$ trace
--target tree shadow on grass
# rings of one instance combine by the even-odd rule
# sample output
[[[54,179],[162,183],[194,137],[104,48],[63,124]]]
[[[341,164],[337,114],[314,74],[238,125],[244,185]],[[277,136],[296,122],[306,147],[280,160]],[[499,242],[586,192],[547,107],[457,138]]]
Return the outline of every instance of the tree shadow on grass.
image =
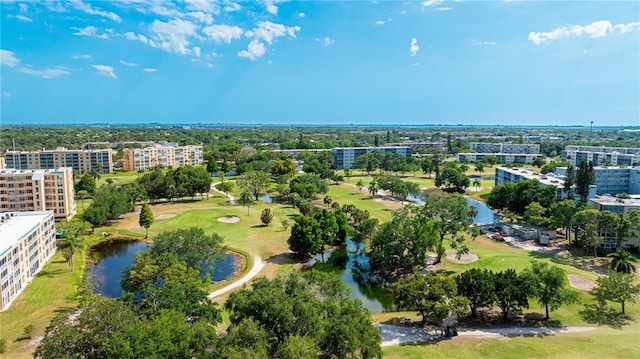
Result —
[[[56,269],[54,270],[41,270],[41,271],[37,273],[36,277],[42,277],[51,278],[59,274],[65,273],[69,271],[70,273],[70,270]]]
[[[614,329],[622,329],[625,325],[629,325],[632,320],[630,317],[622,314],[616,310],[602,303],[598,303],[596,304],[587,304],[584,309],[579,312],[582,318],[588,323],[600,325],[606,325]]]
[[[291,254],[287,253],[281,253],[279,254],[270,256],[270,257],[266,259],[267,263],[274,264],[285,264],[296,263],[298,262],[298,258],[297,258]]]

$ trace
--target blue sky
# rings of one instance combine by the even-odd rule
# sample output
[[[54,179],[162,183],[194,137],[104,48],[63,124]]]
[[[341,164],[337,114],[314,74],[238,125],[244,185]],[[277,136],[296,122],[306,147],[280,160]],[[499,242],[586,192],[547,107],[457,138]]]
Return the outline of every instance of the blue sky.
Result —
[[[640,127],[640,2],[472,1],[280,1],[248,2],[189,0],[178,1],[124,0],[110,2],[85,0],[28,2],[1,0],[0,124],[192,123],[297,124],[383,124],[588,125],[591,120],[595,126],[623,125]]]

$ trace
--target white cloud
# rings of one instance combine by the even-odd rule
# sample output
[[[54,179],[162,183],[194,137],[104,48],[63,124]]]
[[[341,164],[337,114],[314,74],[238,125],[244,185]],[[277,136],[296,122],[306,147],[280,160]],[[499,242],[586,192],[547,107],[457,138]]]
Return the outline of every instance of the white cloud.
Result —
[[[98,35],[97,31],[98,29],[94,26],[88,26],[84,28],[81,28],[74,27],[70,28],[78,31],[72,34],[79,36],[85,36],[98,38],[105,39],[109,38],[109,37],[106,32]]]
[[[117,76],[114,71],[114,68],[110,66],[104,65],[93,65],[93,67],[99,72],[97,73],[108,77],[112,77],[113,79],[117,79]]]
[[[473,42],[475,45],[482,46],[492,46],[496,45],[496,42],[492,41],[481,41],[473,40]]]
[[[305,13],[301,12],[298,14],[298,17],[303,18],[306,16]]]
[[[20,61],[19,59],[15,57],[13,52],[8,50],[0,49],[0,65],[8,66],[11,67],[15,67]]]
[[[277,15],[278,11],[278,8],[276,4],[281,3],[287,2],[289,0],[265,0],[264,2],[267,13],[268,12],[272,14]]]
[[[27,11],[28,11],[28,7],[27,5],[23,3],[19,3],[18,5],[19,5],[20,12],[23,13]]]
[[[96,15],[108,18],[116,22],[121,23],[122,19],[115,13],[101,10],[95,9],[90,5],[82,2],[81,0],[70,0],[70,2],[75,9],[83,11],[88,14],[92,15]]]
[[[197,20],[202,23],[209,24],[213,23],[213,17],[211,14],[202,12],[200,11],[194,11],[196,12],[191,12],[187,13],[187,15],[196,20]]]
[[[254,60],[262,56],[266,53],[266,48],[264,44],[257,39],[253,39],[249,44],[247,50],[242,50],[237,53],[238,56],[247,58],[251,60]]]
[[[195,57],[200,57],[201,53],[201,48],[197,46],[192,48],[192,52]]]
[[[230,43],[232,39],[239,39],[243,33],[243,30],[239,27],[235,26],[223,25],[214,25],[203,28],[202,32],[214,41],[221,42]]]
[[[438,5],[444,2],[444,0],[426,0],[421,3],[421,5],[425,7],[434,6]]]
[[[74,59],[78,59],[89,60],[93,57],[91,55],[85,54],[77,54],[79,55],[74,55],[70,58]]]
[[[9,92],[2,92],[1,95],[1,97],[9,98],[11,95],[11,93]]]
[[[593,38],[600,38],[615,33],[623,34],[632,31],[637,28],[640,29],[640,22],[633,22],[626,24],[622,24],[612,25],[610,21],[606,20],[599,20],[587,25],[569,25],[557,28],[548,32],[530,32],[527,39],[537,45],[560,39],[566,37],[587,35]]]
[[[332,39],[328,37],[324,37],[326,38],[315,38],[316,43],[317,42],[321,42],[326,47],[331,46],[335,41]]]
[[[240,4],[231,2],[233,3],[229,3],[224,7],[224,11],[227,12],[231,12],[238,11],[242,9],[242,7]]]
[[[454,9],[451,7],[438,7],[437,10],[442,12],[446,11],[450,11]]]
[[[258,27],[246,32],[245,35],[248,37],[252,37],[259,40],[263,40],[270,45],[275,38],[287,35],[291,37],[296,37],[295,33],[302,29],[298,26],[289,27],[282,24],[279,24],[267,21],[258,22]]]
[[[137,67],[138,65],[136,63],[124,61],[125,60],[120,60],[120,63],[123,65],[130,67]]]
[[[7,18],[14,18],[20,21],[24,22],[28,22],[30,23],[34,21],[30,18],[21,14],[17,14],[19,15],[7,15]]]
[[[63,7],[62,2],[54,0],[49,0],[45,2],[46,7],[50,10],[56,12],[66,12],[67,10]]]
[[[154,47],[159,48],[167,52],[175,52],[185,55],[191,53],[188,47],[190,44],[189,38],[192,37],[200,38],[196,32],[197,26],[188,21],[180,19],[174,19],[167,22],[163,22],[155,19],[151,26],[151,30],[154,34],[149,44]]]
[[[60,66],[51,68],[47,68],[39,70],[34,69],[31,67],[23,67],[18,70],[19,71],[26,74],[37,76],[47,79],[55,78],[60,76],[70,74],[66,67]]]
[[[124,34],[125,38],[129,40],[136,40],[141,42],[145,44],[148,44],[149,42],[148,38],[146,36],[142,35],[136,35],[135,33],[131,32],[127,32],[125,33]]]
[[[419,50],[419,47],[417,43],[417,39],[416,38],[412,38],[410,44],[410,48],[411,56],[416,56]]]
[[[152,73],[157,72],[157,69],[153,68],[146,68],[142,69],[143,72],[148,73]]]
[[[386,19],[388,20],[378,20],[373,24],[378,25],[383,25],[392,21],[393,19],[391,18]]]
[[[213,14],[217,14],[221,11],[218,6],[215,2],[207,0],[184,0],[187,5],[187,9],[197,11],[201,11],[207,13]]]

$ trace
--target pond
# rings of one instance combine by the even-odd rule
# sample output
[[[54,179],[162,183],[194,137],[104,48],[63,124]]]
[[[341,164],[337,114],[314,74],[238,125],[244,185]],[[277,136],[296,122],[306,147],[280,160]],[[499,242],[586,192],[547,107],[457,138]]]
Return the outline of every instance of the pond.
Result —
[[[484,224],[493,223],[500,220],[499,215],[495,213],[492,209],[482,202],[478,201],[467,196],[465,196],[469,204],[474,207],[478,210],[478,214],[474,218],[474,224]],[[407,199],[412,202],[419,203],[424,202],[424,196],[417,197],[412,195],[408,195]]]
[[[261,194],[258,196],[259,200],[262,200],[265,204],[270,204],[275,202],[275,197],[267,194]]]
[[[395,310],[396,308],[393,298],[390,292],[381,285],[370,285],[371,279],[369,275],[370,267],[368,258],[363,252],[363,245],[355,243],[349,238],[346,245],[341,247],[330,253],[325,253],[323,260],[329,264],[318,269],[322,270],[335,272],[340,276],[342,281],[350,290],[350,295],[352,299],[359,299],[367,309],[373,313],[378,313]],[[316,263],[321,263],[321,257],[319,255],[311,259]]]
[[[97,258],[95,264],[88,270],[88,274],[91,281],[96,283],[94,290],[95,293],[106,297],[115,298],[120,296],[122,292],[120,281],[123,270],[132,264],[135,253],[149,248],[153,245],[138,241],[117,240],[116,241],[104,242],[93,247],[93,254]],[[235,272],[239,269],[237,261],[241,257],[236,254],[225,254],[226,261],[216,264],[212,278],[212,282],[215,282],[231,278]]]

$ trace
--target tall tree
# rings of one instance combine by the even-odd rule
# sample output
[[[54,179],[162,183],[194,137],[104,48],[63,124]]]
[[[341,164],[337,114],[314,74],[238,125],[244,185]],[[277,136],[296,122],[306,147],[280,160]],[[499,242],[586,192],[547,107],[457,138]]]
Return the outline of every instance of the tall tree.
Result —
[[[499,272],[494,275],[494,290],[496,297],[496,304],[502,311],[503,315],[503,319],[507,320],[509,312],[523,308],[528,308],[529,306],[528,298],[531,293],[531,279],[517,273],[516,273],[514,269],[508,269],[502,272]]]
[[[454,278],[440,275],[424,275],[420,273],[415,273],[405,278],[404,278],[393,284],[392,291],[397,302],[400,308],[417,311],[422,317],[422,323],[424,323],[429,319],[438,323],[450,313],[455,313],[460,315],[466,311],[468,307],[468,301],[462,297],[458,297],[456,285]]]
[[[321,251],[322,245],[322,234],[318,223],[315,219],[304,216],[297,216],[295,219],[295,223],[292,228],[290,237],[287,241],[291,250],[304,258]]]
[[[580,196],[580,200],[582,203],[586,203],[590,190],[590,186],[594,183],[595,179],[595,171],[593,167],[593,162],[589,161],[588,163],[585,161],[580,161],[576,174],[575,184],[576,188],[575,192]]]
[[[494,284],[494,274],[490,270],[473,268],[457,275],[456,280],[458,290],[458,294],[468,299],[471,312],[473,318],[477,318],[477,309],[481,307],[491,307],[495,299]]]
[[[93,195],[96,188],[96,183],[93,176],[91,174],[87,173],[82,176],[78,182],[77,182],[74,187],[76,193],[82,190],[86,191],[89,195]]]
[[[188,267],[209,272],[212,272],[216,263],[224,260],[223,254],[228,250],[224,244],[224,238],[215,233],[210,234],[206,234],[202,228],[194,227],[186,229],[180,229],[161,233],[154,238],[154,246],[150,249],[154,256],[159,256],[164,253],[171,253],[176,255],[180,261],[185,262]]]
[[[549,312],[555,310],[564,304],[572,304],[578,302],[578,297],[577,293],[567,288],[565,284],[566,273],[558,267],[543,262],[535,261],[531,261],[531,268],[525,269],[525,275],[529,275],[533,278],[532,292],[533,296],[537,298],[539,303],[545,307],[545,320],[550,319]]]
[[[565,237],[568,241],[570,238],[570,232],[571,220],[572,216],[576,213],[577,209],[573,200],[569,199],[565,199],[565,200],[554,202],[551,207],[552,218],[555,226],[564,228],[565,232]]]
[[[246,190],[241,193],[241,194],[238,200],[238,201],[243,207],[247,207],[247,215],[251,214],[250,213],[250,207],[254,204],[254,200],[253,195],[250,191]]]
[[[563,188],[564,190],[567,194],[567,198],[572,199],[573,199],[573,187],[575,183],[575,175],[574,168],[572,165],[568,165],[566,171],[565,178]]]
[[[536,202],[533,202],[525,208],[524,217],[525,220],[528,224],[536,226],[537,239],[540,240],[540,226],[544,226],[550,223],[548,216],[545,215],[546,209]]]
[[[86,225],[81,221],[71,221],[69,222],[62,222],[57,225],[59,230],[63,232],[64,240],[58,241],[56,246],[63,251],[63,255],[68,262],[72,272],[74,271],[74,256],[83,246],[83,242],[80,237],[86,233]]]
[[[466,232],[474,235],[475,233],[472,228],[473,223],[473,217],[471,207],[464,196],[457,194],[447,194],[441,191],[433,191],[426,194],[425,202],[422,212],[423,218],[433,220],[438,232],[438,240],[433,248],[437,254],[437,258],[436,263],[440,263],[442,257],[445,253],[444,244],[445,237],[449,236],[452,248],[457,249],[459,253],[464,253],[469,250],[463,245],[464,239],[462,233]]]
[[[142,206],[139,217],[139,225],[144,228],[145,228],[146,232],[145,234],[145,238],[148,238],[148,232],[151,225],[153,224],[154,220],[154,216],[151,210],[149,205],[145,202]]]
[[[598,278],[597,281],[598,286],[591,291],[600,301],[610,300],[621,304],[621,313],[625,315],[625,304],[628,302],[634,303],[640,293],[640,285],[634,285],[635,279],[633,274],[614,271],[610,270],[608,276]]]

